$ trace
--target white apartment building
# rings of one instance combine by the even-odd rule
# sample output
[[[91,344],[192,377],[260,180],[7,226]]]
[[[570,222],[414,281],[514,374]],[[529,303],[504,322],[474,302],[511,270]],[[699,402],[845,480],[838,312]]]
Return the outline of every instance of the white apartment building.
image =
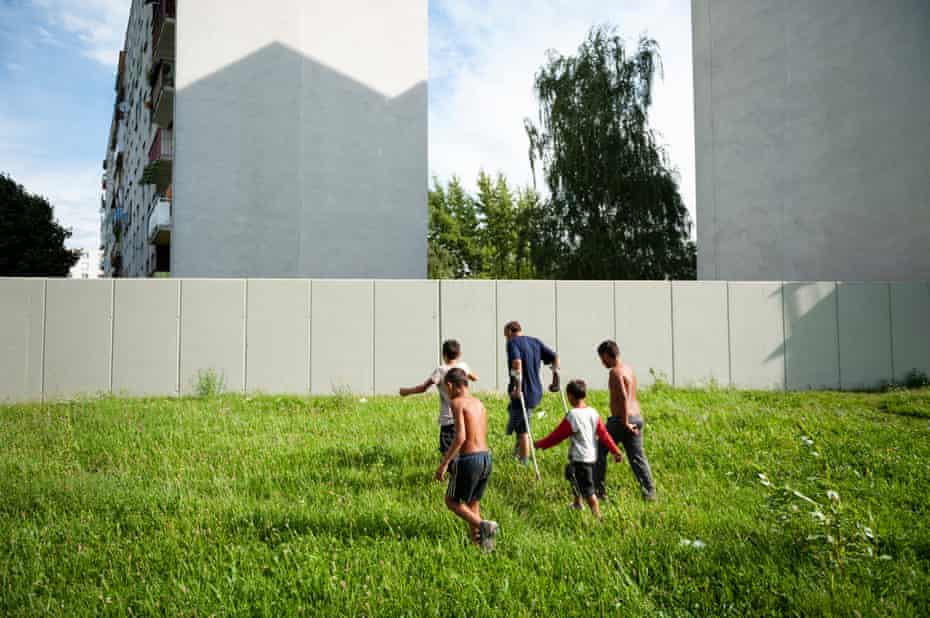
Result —
[[[104,276],[423,278],[426,274],[427,186],[427,0],[266,0],[260,3],[217,0],[133,0],[124,51],[120,55],[116,81],[116,99],[104,167],[101,232]]]

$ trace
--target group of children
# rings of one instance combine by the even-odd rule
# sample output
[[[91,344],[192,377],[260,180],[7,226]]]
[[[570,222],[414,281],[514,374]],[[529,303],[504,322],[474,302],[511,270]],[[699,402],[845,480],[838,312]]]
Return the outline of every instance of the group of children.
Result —
[[[552,448],[566,439],[571,439],[565,473],[574,494],[573,508],[581,510],[586,502],[595,516],[601,518],[599,501],[606,498],[606,468],[608,453],[618,462],[624,458],[616,443],[622,444],[645,500],[655,500],[655,487],[642,442],[643,419],[637,396],[637,382],[633,369],[621,361],[617,343],[608,339],[598,346],[597,353],[603,365],[609,371],[610,417],[605,425],[597,411],[586,404],[587,386],[582,379],[571,380],[564,389],[571,408],[558,426],[546,437],[533,443],[536,449]],[[435,385],[440,393],[439,446],[442,458],[434,477],[439,481],[449,478],[445,499],[448,508],[468,523],[472,541],[486,552],[493,550],[499,526],[496,521],[482,519],[480,505],[492,468],[492,458],[487,446],[487,413],[483,404],[469,393],[469,382],[479,379],[461,359],[461,347],[457,341],[447,340],[442,347],[443,362],[421,385],[400,389],[400,396],[422,393]],[[514,321],[507,324],[504,329],[511,380],[508,390],[511,397],[507,430],[508,435],[516,433],[514,457],[526,466],[530,452],[529,425],[533,409],[541,402],[543,393],[539,375],[541,363],[552,367],[553,378],[549,391],[560,391],[560,367],[557,353],[536,338],[524,335],[520,324]]]

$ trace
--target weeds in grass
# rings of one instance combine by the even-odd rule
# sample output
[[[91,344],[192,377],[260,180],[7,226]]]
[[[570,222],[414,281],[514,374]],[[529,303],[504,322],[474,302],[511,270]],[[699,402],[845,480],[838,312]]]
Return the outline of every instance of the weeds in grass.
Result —
[[[208,398],[215,397],[222,394],[225,389],[225,380],[222,374],[211,368],[212,369],[202,370],[198,371],[195,387],[195,393],[198,398]]]
[[[802,446],[802,451],[816,461],[817,475],[796,478],[794,485],[774,483],[763,471],[758,473],[759,482],[769,495],[767,504],[775,519],[771,532],[783,535],[812,554],[825,569],[844,569],[849,562],[878,558],[874,549],[878,541],[873,529],[874,524],[866,525],[857,519],[861,510],[848,509],[835,489],[822,489],[831,486],[829,475],[831,454],[827,453],[822,457],[815,441],[802,426],[802,433],[798,438]]]

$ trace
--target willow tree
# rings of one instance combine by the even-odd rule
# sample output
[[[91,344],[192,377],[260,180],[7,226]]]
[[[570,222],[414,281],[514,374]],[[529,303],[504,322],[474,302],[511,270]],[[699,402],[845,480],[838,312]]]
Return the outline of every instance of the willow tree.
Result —
[[[571,279],[634,279],[695,278],[695,244],[689,240],[691,221],[679,193],[676,176],[648,121],[654,77],[662,71],[657,42],[643,37],[634,51],[628,54],[621,39],[607,26],[592,29],[574,56],[562,56],[550,50],[546,64],[535,76],[535,90],[540,105],[538,126],[528,119],[524,122],[530,142],[529,156],[534,178],[539,168],[549,189],[549,198],[537,211],[534,260],[538,276]]]

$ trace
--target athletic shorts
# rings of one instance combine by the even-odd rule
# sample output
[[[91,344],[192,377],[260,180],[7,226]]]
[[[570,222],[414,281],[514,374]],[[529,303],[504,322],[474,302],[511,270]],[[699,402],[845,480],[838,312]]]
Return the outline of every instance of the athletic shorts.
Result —
[[[485,490],[487,482],[492,470],[492,463],[491,454],[487,451],[459,455],[453,462],[449,469],[449,481],[446,496],[460,503],[468,503],[480,500]]]
[[[571,462],[566,466],[565,473],[565,477],[571,483],[574,495],[588,499],[595,494],[594,471],[595,463]]]
[[[444,425],[440,427],[439,440],[439,450],[443,455],[449,450],[455,437],[456,433],[454,424]]]
[[[506,434],[510,435],[514,433],[521,434],[528,433],[527,425],[523,414],[523,410],[519,399],[511,399],[508,408],[509,415]],[[533,409],[528,407],[526,417],[527,420],[531,418]]]

